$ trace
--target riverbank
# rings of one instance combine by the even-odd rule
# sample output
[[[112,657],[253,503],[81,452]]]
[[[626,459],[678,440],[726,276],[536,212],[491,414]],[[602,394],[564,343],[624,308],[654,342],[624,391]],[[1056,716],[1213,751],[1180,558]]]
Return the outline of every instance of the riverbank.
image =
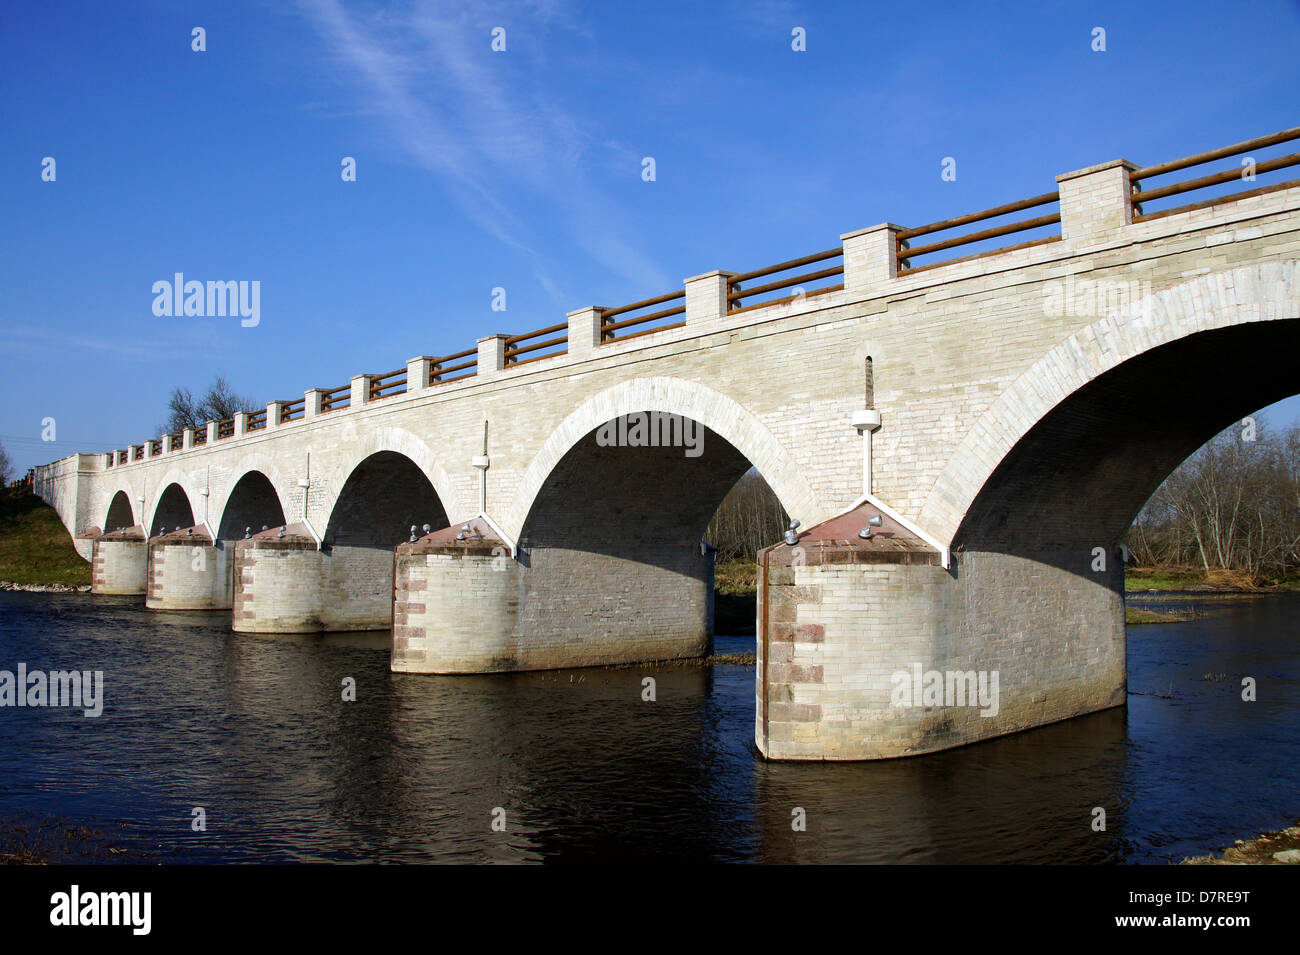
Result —
[[[1206,855],[1184,859],[1180,865],[1236,865],[1251,864],[1262,865],[1285,864],[1300,864],[1300,823],[1286,829],[1265,833],[1249,840],[1239,840],[1219,856]]]
[[[1217,570],[1172,566],[1126,567],[1125,584],[1128,593],[1259,594],[1275,593],[1300,590],[1300,574],[1290,574],[1283,577],[1257,578],[1243,571]]]
[[[70,535],[55,511],[33,493],[29,487],[23,486],[0,489],[0,581],[4,582],[0,589],[38,589],[42,592],[66,592],[90,587],[90,566],[75,550]]]

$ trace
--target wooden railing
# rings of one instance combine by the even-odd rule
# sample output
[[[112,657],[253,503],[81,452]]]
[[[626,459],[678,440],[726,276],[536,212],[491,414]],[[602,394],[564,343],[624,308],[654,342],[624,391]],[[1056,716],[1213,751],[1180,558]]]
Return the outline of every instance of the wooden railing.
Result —
[[[1004,237],[1060,225],[1059,190],[966,215],[896,231],[897,272],[900,276],[968,259],[1020,249],[1060,240],[1059,232],[989,249],[986,244]],[[1195,155],[1130,171],[1133,221],[1146,220],[1300,185],[1300,178],[1242,191],[1229,190],[1205,201],[1152,212],[1149,203],[1199,190],[1227,187],[1300,164],[1300,152],[1281,155],[1197,177],[1148,188],[1148,181],[1185,169],[1299,140],[1300,126]],[[842,246],[729,277],[727,291],[727,313],[733,314],[844,289]],[[618,341],[685,326],[685,289],[615,308],[601,310],[600,343]],[[561,323],[505,339],[505,364],[511,368],[568,352],[568,323]],[[477,374],[477,347],[430,360],[428,386],[460,380]],[[407,368],[369,377],[368,400],[373,401],[410,391]],[[351,384],[320,392],[322,412],[346,408],[351,404]],[[939,235],[1040,207],[1056,207],[1042,214],[946,236]],[[282,403],[278,425],[305,417],[305,397]],[[985,245],[966,254],[917,264],[917,259],[981,244]],[[266,428],[266,410],[249,413],[247,431]],[[231,437],[234,432],[233,418],[218,423],[217,438]],[[193,445],[207,442],[207,428],[195,429]],[[162,439],[151,440],[152,455],[161,453]],[[115,466],[119,452],[110,452],[107,467]],[[181,435],[173,435],[172,449],[181,449]],[[937,237],[916,246],[911,241],[930,236]],[[144,444],[128,450],[142,456]]]
[[[477,348],[473,348],[438,358],[430,363],[430,372],[429,385],[445,383],[473,376],[477,373]]]
[[[639,336],[685,326],[685,289],[615,308],[601,310],[601,342],[631,339]],[[647,312],[648,308],[679,301],[683,304]],[[652,323],[657,323],[652,328],[640,328]],[[668,321],[681,315],[681,320]],[[632,327],[641,330],[629,332]]]
[[[154,439],[149,442],[150,454],[153,455],[160,455],[162,452],[162,448],[163,442],[161,438]]]
[[[304,398],[296,399],[282,404],[280,412],[280,424],[295,420],[302,419],[305,415],[305,395]]]
[[[1156,200],[1232,183],[1254,182],[1256,177],[1300,164],[1300,152],[1275,157],[1243,167],[1239,164],[1222,171],[1152,188],[1144,188],[1142,182],[1174,172],[1300,139],[1300,126],[1176,160],[1130,171],[1132,187],[1133,221],[1142,221],[1212,205],[1219,202],[1263,194],[1300,184],[1300,180],[1292,180],[1250,189],[1244,192],[1229,192],[1201,202],[1153,211],[1147,208],[1148,204]]]
[[[736,313],[756,308],[794,301],[802,295],[807,297],[843,289],[843,246],[763,268],[734,275],[729,280],[727,299],[729,312]],[[781,278],[746,288],[743,284],[751,280],[775,275],[833,259],[839,259],[838,264]],[[801,292],[782,295],[760,301],[756,297],[783,291],[797,286]],[[836,276],[840,277],[838,284],[829,284]]]
[[[942,251],[1060,223],[1059,192],[1052,192],[977,212],[913,228],[900,230],[897,234],[898,247],[897,252],[899,274],[917,271],[958,260],[953,258],[918,266],[914,263],[916,258]],[[910,245],[910,239],[942,232],[1033,208],[1057,203],[1056,211],[1045,215],[1024,219],[915,246]],[[1060,239],[1058,234],[1013,245],[981,250],[965,258],[1002,252]]]
[[[340,409],[350,406],[351,400],[351,385],[349,384],[330,389],[321,391],[321,412],[326,413],[336,409]]]
[[[368,400],[375,401],[387,397],[403,393],[407,390],[407,367],[399,369],[380,375],[371,376],[369,381]]]
[[[510,366],[519,365],[564,353],[567,349],[568,335],[568,324],[565,322],[523,334],[509,336],[505,341],[505,365]],[[522,359],[520,356],[540,351],[545,353]],[[554,337],[539,341],[549,335]],[[557,335],[557,331],[564,334]]]

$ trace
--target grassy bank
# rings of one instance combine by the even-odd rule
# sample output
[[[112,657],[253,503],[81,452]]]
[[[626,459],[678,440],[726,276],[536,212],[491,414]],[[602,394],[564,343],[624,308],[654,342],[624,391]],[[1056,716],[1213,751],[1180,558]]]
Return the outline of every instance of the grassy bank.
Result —
[[[1166,592],[1219,593],[1262,593],[1300,589],[1300,574],[1292,574],[1280,577],[1257,577],[1241,571],[1223,570],[1212,570],[1207,573],[1202,568],[1174,567],[1133,567],[1126,570],[1126,590],[1131,593],[1154,591]]]
[[[26,486],[0,489],[0,581],[24,584],[61,584],[73,586],[90,585],[90,566],[75,551],[70,535],[53,509],[41,500]]]

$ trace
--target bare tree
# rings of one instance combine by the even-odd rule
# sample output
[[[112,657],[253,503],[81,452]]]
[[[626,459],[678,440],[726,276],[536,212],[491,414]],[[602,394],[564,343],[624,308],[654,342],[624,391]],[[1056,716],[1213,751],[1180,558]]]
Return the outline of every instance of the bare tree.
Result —
[[[1300,427],[1275,435],[1259,421],[1253,440],[1245,440],[1237,424],[1214,437],[1170,475],[1143,509],[1127,538],[1136,562],[1145,565],[1197,565],[1207,573],[1216,570],[1242,571],[1254,578],[1284,574],[1300,567]]]
[[[718,548],[718,560],[754,559],[760,549],[780,541],[788,521],[786,514],[775,494],[757,471],[752,468],[742,476],[725,497],[710,523],[705,537]]]
[[[0,487],[6,487],[9,481],[12,468],[12,462],[2,444],[0,444]]]
[[[188,387],[178,387],[173,390],[168,405],[168,417],[165,424],[159,428],[159,433],[177,433],[188,428],[201,428],[209,421],[215,420],[220,421],[232,418],[237,412],[255,410],[257,403],[250,397],[237,394],[224,376],[217,376],[202,397],[196,399]]]

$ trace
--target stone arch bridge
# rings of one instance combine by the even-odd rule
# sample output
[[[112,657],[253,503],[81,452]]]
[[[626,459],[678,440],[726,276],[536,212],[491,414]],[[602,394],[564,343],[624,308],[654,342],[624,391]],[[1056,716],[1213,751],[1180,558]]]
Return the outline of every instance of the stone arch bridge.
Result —
[[[1236,167],[1189,178],[1182,170],[1300,139],[1295,129],[1154,167],[1116,161],[1059,176],[1053,193],[917,229],[884,224],[845,235],[839,247],[751,273],[706,272],[672,293],[619,309],[585,307],[538,333],[489,336],[459,355],[411,358],[404,367],[108,454],[77,454],[36,470],[37,491],[59,511],[102,592],[144,593],[149,607],[229,609],[239,632],[393,628],[393,670],[451,673],[614,664],[703,655],[711,647],[712,554],[700,539],[722,496],[749,467],[757,467],[801,527],[761,555],[758,614],[756,744],[771,759],[866,759],[929,752],[1122,704],[1126,695],[1122,536],[1147,497],[1189,453],[1236,418],[1296,392],[1300,329],[1300,180],[1259,187]],[[1293,154],[1251,166],[1260,176],[1300,162]],[[1194,189],[1217,189],[1210,200],[1174,205]],[[1025,242],[987,248],[1018,232]]]

